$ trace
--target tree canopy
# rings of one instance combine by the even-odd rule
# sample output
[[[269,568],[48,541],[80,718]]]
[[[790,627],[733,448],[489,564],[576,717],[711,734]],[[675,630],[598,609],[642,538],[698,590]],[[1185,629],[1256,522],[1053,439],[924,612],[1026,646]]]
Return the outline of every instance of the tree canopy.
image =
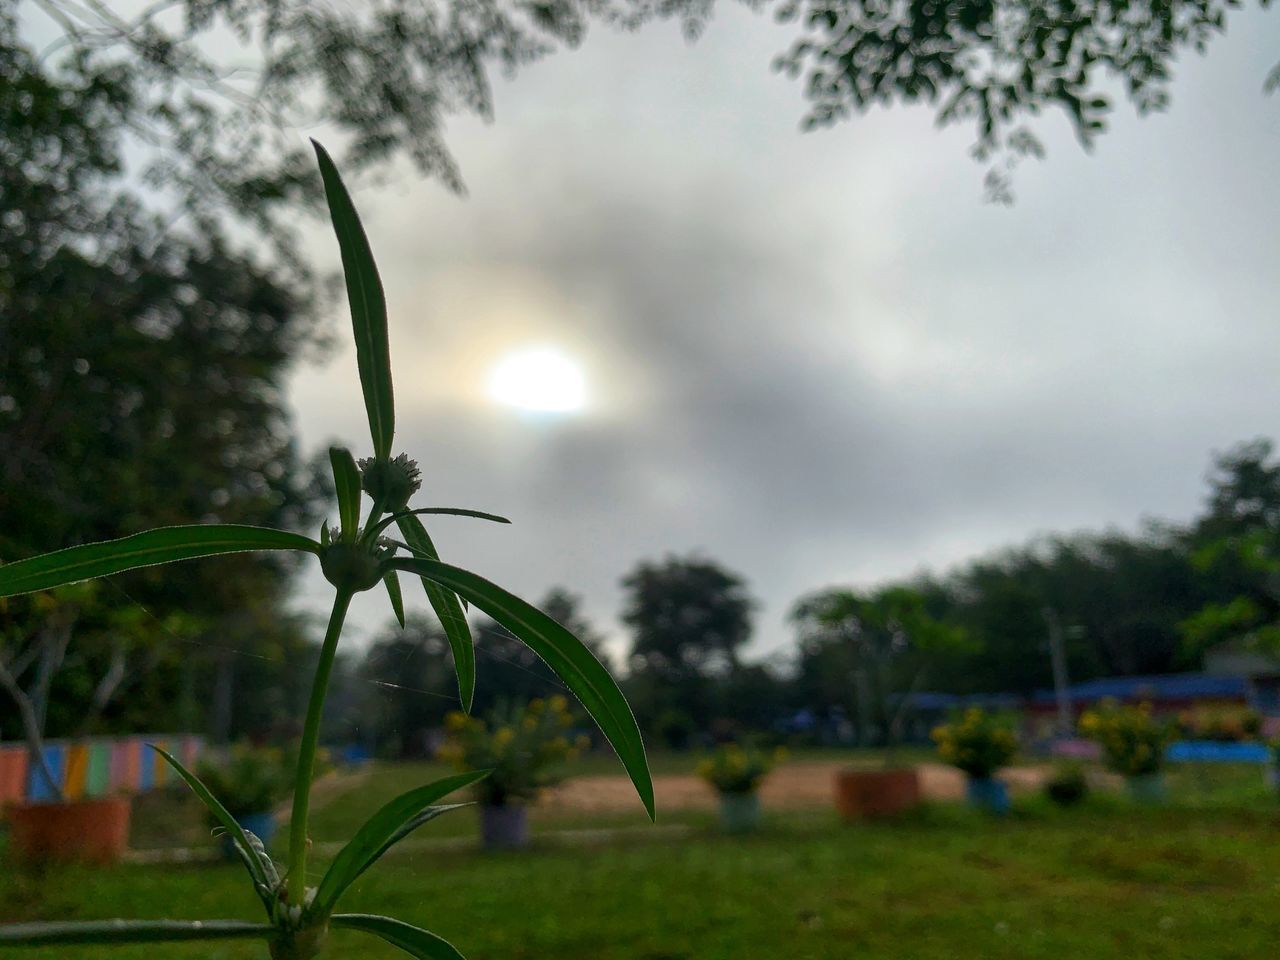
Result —
[[[313,339],[313,316],[306,295],[272,269],[232,245],[214,223],[198,233],[172,231],[127,186],[124,117],[134,106],[132,82],[121,68],[77,75],[52,71],[18,40],[11,13],[0,14],[0,179],[5,241],[0,248],[0,557],[7,561],[82,542],[106,539],[189,518],[295,527],[308,522],[321,487],[296,453],[282,390],[291,362]],[[301,628],[278,610],[289,571],[274,559],[238,559],[113,577],[95,594],[64,595],[62,618],[105,640],[100,648],[77,643],[76,656],[124,684],[169,683],[153,703],[177,704],[180,672],[218,647],[250,647],[258,637]],[[33,668],[32,647],[47,647],[41,601],[19,598],[6,602],[1,666]],[[169,651],[146,677],[118,666],[122,646],[144,646],[178,632],[207,648]],[[145,614],[128,629],[89,629],[110,619],[90,611],[99,600],[116,607],[122,602]]]
[[[7,7],[49,23],[60,36],[48,54],[81,85],[109,78],[128,94],[116,105],[122,127],[155,152],[149,176],[201,215],[226,207],[278,226],[272,210],[311,191],[302,146],[287,128],[323,124],[337,129],[349,142],[344,168],[380,165],[401,150],[421,169],[458,190],[463,177],[446,144],[445,123],[454,114],[492,115],[494,74],[508,75],[556,51],[579,46],[593,24],[632,30],[657,20],[677,20],[692,39],[705,28],[715,9],[714,0],[549,0],[533,3],[391,0],[365,6],[317,4],[303,0],[156,0],[127,15],[104,3],[66,0],[4,0]],[[827,126],[875,106],[921,103],[934,107],[939,124],[973,123],[978,158],[1004,157],[987,175],[992,196],[1007,200],[1009,171],[1016,158],[1043,153],[1032,125],[1043,111],[1061,110],[1086,148],[1104,131],[1119,88],[1141,114],[1166,108],[1175,61],[1188,51],[1204,51],[1240,0],[1170,0],[1163,2],[993,0],[743,0],[751,8],[791,26],[796,35],[773,66],[801,80],[808,104],[803,127]]]

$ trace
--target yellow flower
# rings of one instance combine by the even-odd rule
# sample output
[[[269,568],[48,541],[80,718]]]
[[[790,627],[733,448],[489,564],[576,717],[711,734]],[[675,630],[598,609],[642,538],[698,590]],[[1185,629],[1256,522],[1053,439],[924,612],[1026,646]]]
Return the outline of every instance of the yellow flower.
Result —
[[[514,738],[515,734],[511,727],[507,726],[502,726],[493,734],[493,743],[496,748],[501,749],[510,743]]]
[[[445,725],[448,730],[455,732],[459,732],[467,727],[470,719],[465,713],[458,711],[452,711],[445,717]]]
[[[557,694],[551,697],[548,702],[551,710],[556,713],[562,713],[567,709],[568,703],[566,698],[563,695]]]

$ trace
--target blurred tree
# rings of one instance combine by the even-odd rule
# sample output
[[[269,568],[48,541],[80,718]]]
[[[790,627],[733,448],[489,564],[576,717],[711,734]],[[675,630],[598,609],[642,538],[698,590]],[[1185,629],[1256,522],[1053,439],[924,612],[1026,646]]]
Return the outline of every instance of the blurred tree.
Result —
[[[441,727],[447,712],[458,708],[457,689],[446,636],[436,620],[410,615],[403,630],[395,623],[389,624],[370,644],[356,675],[361,683],[355,699],[351,725],[359,741],[371,745],[381,755],[399,758],[430,756],[429,732]]]
[[[563,687],[552,671],[527,647],[494,621],[483,618],[475,629],[476,656],[484,661],[484,667],[477,672],[477,683],[473,708],[477,712],[487,712],[505,703],[519,703],[560,691]],[[552,588],[541,600],[539,608],[572,632],[604,663],[611,664],[602,637],[581,612],[581,598],[563,588]]]
[[[577,47],[593,21],[629,29],[657,19],[677,19],[691,40],[701,32],[714,11],[714,0],[552,0],[530,3],[395,0],[365,5],[316,4],[305,0],[154,0],[129,13],[97,0],[4,0],[6,6],[59,35],[46,55],[81,78],[113,72],[128,90],[120,122],[139,143],[156,150],[148,176],[202,217],[224,207],[279,227],[274,208],[311,190],[304,154],[289,126],[329,125],[350,142],[344,170],[380,163],[404,149],[421,170],[458,189],[461,175],[444,142],[443,123],[457,112],[492,116],[492,74],[512,75],[521,67],[562,48]],[[1161,3],[922,0],[888,3],[867,0],[744,0],[753,9],[766,10],[801,33],[774,66],[804,80],[808,127],[827,125],[875,105],[926,103],[936,108],[940,125],[969,120],[977,127],[977,157],[1005,156],[987,177],[993,197],[1008,199],[1008,172],[1014,159],[1043,153],[1027,122],[1052,107],[1063,111],[1085,148],[1093,144],[1120,88],[1141,114],[1167,107],[1173,64],[1186,50],[1204,51],[1239,0],[1167,0]],[[1280,84],[1280,73],[1272,73],[1265,86]]]
[[[291,361],[312,338],[309,303],[302,293],[229,244],[212,223],[197,237],[175,233],[127,192],[122,136],[133,101],[132,78],[123,67],[55,76],[18,39],[10,10],[0,15],[0,205],[5,241],[0,247],[0,558],[13,559],[81,542],[117,537],[151,526],[199,520],[292,526],[307,525],[324,483],[300,464],[289,430],[282,385]],[[123,575],[104,582],[99,592],[56,603],[67,638],[83,619],[87,637],[102,639],[92,695],[64,733],[111,714],[109,701],[148,691],[154,702],[181,703],[185,671],[218,660],[217,648],[252,649],[264,617],[281,629],[294,622],[279,613],[289,567],[276,558],[237,557]],[[31,601],[14,601],[0,659],[10,693],[31,666],[28,643],[37,640],[39,662],[63,667],[66,644],[45,631]],[[192,646],[167,658],[146,660],[157,670],[145,675],[120,663],[160,640],[170,643],[180,631]],[[109,620],[93,605],[121,606],[121,601],[144,613],[130,624]]]
[[[957,692],[1002,691],[1027,693],[1053,685],[1044,611],[1049,608],[1068,628],[1064,642],[1069,674],[1076,681],[1098,676],[1168,672],[1194,665],[1183,656],[1177,624],[1203,601],[1204,587],[1192,568],[1178,529],[1151,523],[1134,536],[1118,532],[1042,537],[1027,545],[969,563],[933,586],[940,594],[946,615],[983,640],[976,653],[957,659],[942,673],[949,689]]]
[[[921,688],[939,655],[960,650],[972,651],[976,645],[964,630],[929,613],[923,592],[904,586],[889,586],[866,595],[847,588],[826,589],[800,599],[790,615],[799,632],[802,658],[816,656],[835,668],[835,675],[853,683],[841,701],[852,704],[861,741],[891,745],[899,743],[909,694]],[[812,675],[813,667],[802,662],[801,675]]]
[[[627,691],[643,726],[664,717],[664,725],[674,730],[689,729],[708,730],[712,721],[725,713],[725,682],[739,671],[739,650],[750,638],[755,600],[748,594],[744,580],[712,561],[695,556],[684,558],[669,556],[659,563],[642,562],[621,581],[627,597],[621,619],[632,631],[632,646],[629,657],[630,678]]]
[[[1216,458],[1208,478],[1210,489],[1206,512],[1187,535],[1193,562],[1199,574],[1211,584],[1216,597],[1180,624],[1189,653],[1195,657],[1216,644],[1232,641],[1247,649],[1274,655],[1280,654],[1280,463],[1274,459],[1274,447],[1270,440],[1260,439],[1237,446]]]

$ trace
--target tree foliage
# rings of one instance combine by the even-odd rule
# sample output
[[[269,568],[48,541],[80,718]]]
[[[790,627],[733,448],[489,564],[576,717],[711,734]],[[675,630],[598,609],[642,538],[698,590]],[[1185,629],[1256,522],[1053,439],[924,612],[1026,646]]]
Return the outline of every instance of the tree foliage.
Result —
[[[924,683],[939,656],[949,652],[972,652],[972,644],[964,630],[939,618],[928,609],[926,594],[906,586],[892,585],[866,594],[847,588],[830,588],[800,599],[790,614],[799,634],[802,659],[814,658],[824,666],[833,666],[849,686],[842,700],[850,703],[864,742],[895,742],[901,738],[901,724],[906,696]],[[814,664],[801,664],[800,675],[812,677]]]
[[[1180,625],[1190,653],[1197,654],[1216,644],[1233,641],[1251,650],[1275,655],[1280,653],[1280,463],[1275,460],[1273,443],[1262,439],[1239,445],[1217,457],[1208,478],[1210,487],[1206,511],[1189,534],[1193,563],[1200,578],[1212,584],[1214,596]]]
[[[5,241],[0,247],[0,558],[10,561],[79,542],[114,538],[183,518],[296,526],[308,520],[319,485],[298,458],[282,393],[290,362],[312,339],[310,304],[299,290],[211,229],[201,240],[171,230],[129,191],[125,163],[127,115],[137,108],[135,82],[123,65],[56,73],[22,43],[10,10],[0,13],[0,179]],[[301,628],[278,612],[288,570],[275,559],[239,559],[114,577],[93,594],[62,595],[58,608],[70,631],[83,623],[85,643],[72,645],[67,678],[82,693],[113,677],[116,687],[144,695],[163,717],[202,692],[186,671],[221,648],[253,646],[264,608],[277,628],[298,643]],[[18,597],[7,601],[0,664],[21,674],[46,659],[47,632],[39,601]],[[123,603],[134,611],[127,625],[95,608],[98,601],[116,608]],[[82,717],[57,724],[59,732],[79,731]],[[120,659],[151,670],[121,670]],[[179,635],[191,645],[176,650],[171,640]]]
[[[444,124],[457,113],[492,117],[494,74],[508,75],[553,52],[580,45],[592,23],[631,30],[656,20],[676,19],[692,39],[703,30],[716,8],[713,0],[543,0],[528,3],[394,0],[368,5],[315,4],[304,0],[155,0],[130,16],[102,3],[65,0],[7,0],[8,6],[50,21],[61,35],[50,54],[84,84],[108,75],[128,95],[117,106],[124,128],[155,153],[149,175],[200,217],[230,208],[270,225],[280,204],[308,196],[305,154],[288,128],[323,124],[338,129],[349,142],[346,167],[382,165],[400,150],[409,154],[419,169],[459,189],[462,175],[445,142]],[[1104,130],[1117,85],[1142,114],[1167,107],[1174,62],[1188,50],[1201,51],[1226,28],[1228,14],[1240,0],[1173,0],[1169,2],[988,0],[743,0],[752,9],[769,13],[798,33],[774,66],[802,80],[809,106],[803,126],[826,126],[874,106],[918,103],[933,106],[939,123],[973,122],[978,158],[1005,157],[987,176],[991,195],[1007,201],[1009,171],[1016,158],[1043,153],[1030,123],[1050,108],[1062,111],[1086,148]]]

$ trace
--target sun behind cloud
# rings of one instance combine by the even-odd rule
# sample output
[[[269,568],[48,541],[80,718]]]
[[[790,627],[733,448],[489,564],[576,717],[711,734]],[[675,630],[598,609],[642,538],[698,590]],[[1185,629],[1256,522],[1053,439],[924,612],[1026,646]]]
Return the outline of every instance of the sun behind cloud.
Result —
[[[554,347],[540,346],[521,349],[506,355],[493,367],[488,380],[489,395],[499,403],[527,411],[554,413],[574,413],[583,410],[587,400],[586,381],[580,364],[564,352]]]

